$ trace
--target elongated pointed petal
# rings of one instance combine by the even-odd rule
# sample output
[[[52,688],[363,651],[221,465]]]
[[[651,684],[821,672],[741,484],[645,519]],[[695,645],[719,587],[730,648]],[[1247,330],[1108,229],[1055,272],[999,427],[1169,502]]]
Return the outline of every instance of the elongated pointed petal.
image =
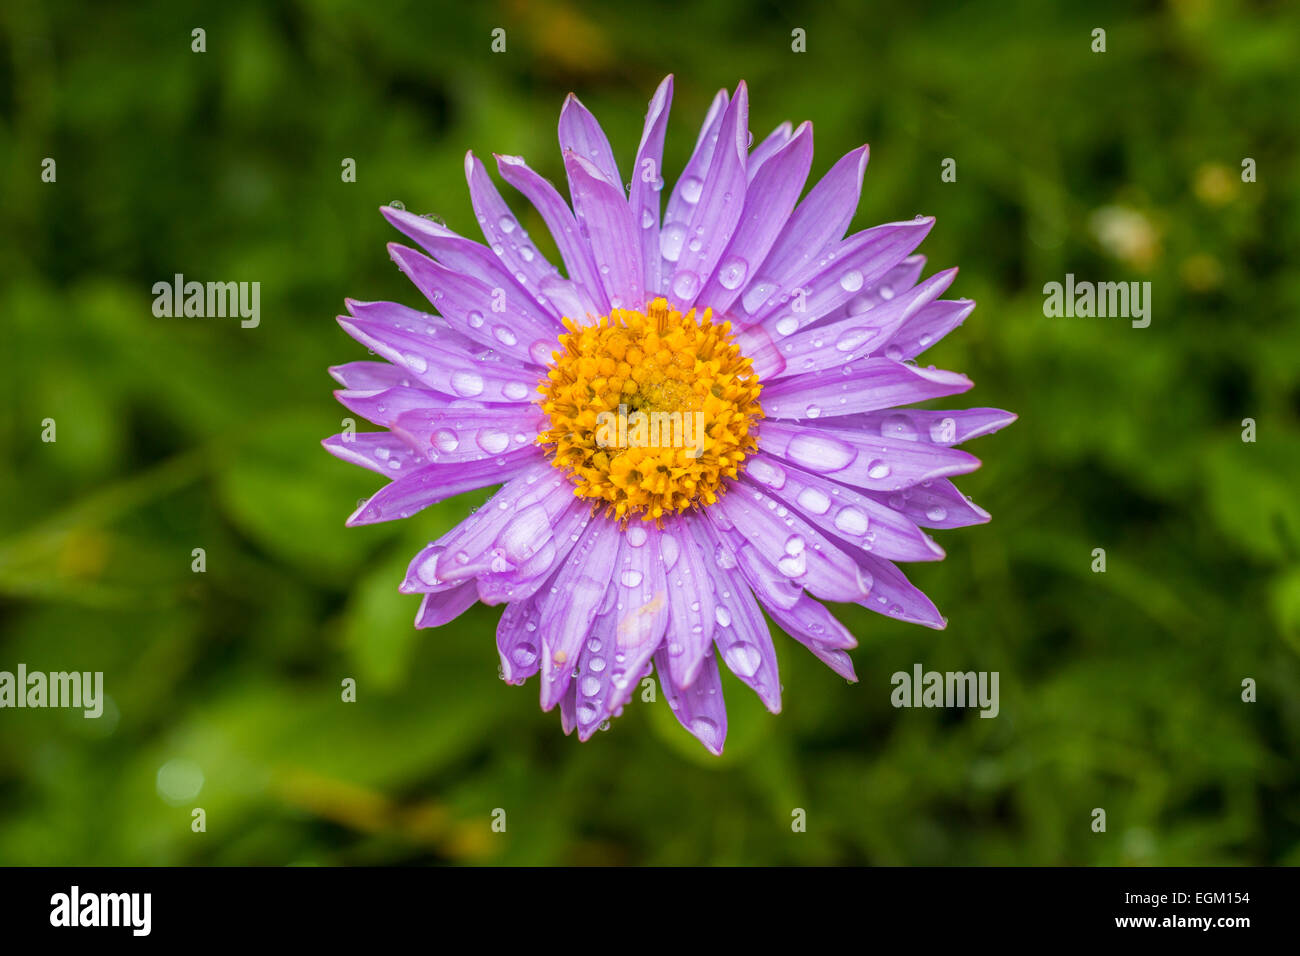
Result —
[[[673,78],[670,74],[662,82],[650,102],[632,176],[629,203],[638,232],[641,249],[644,283],[647,294],[652,297],[662,293],[662,258],[659,245],[661,216],[661,197],[664,184],[662,161],[667,122],[673,94]]]

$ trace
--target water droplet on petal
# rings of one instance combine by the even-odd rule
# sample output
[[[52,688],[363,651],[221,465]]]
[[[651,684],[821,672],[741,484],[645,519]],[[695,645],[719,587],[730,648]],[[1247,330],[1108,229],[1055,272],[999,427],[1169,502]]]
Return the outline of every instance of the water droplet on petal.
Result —
[[[453,373],[451,379],[451,387],[456,394],[465,397],[473,397],[482,393],[484,389],[484,382],[482,376],[475,372],[461,370]]]
[[[822,432],[810,430],[801,432],[792,438],[786,450],[786,456],[796,464],[821,472],[837,471],[846,467],[856,459],[857,451],[853,446],[842,440]]]
[[[686,231],[684,226],[678,223],[674,223],[666,226],[660,234],[660,250],[663,258],[671,262],[675,262],[679,259],[685,238]]]
[[[732,256],[722,262],[717,273],[718,282],[726,289],[734,291],[744,282],[748,269],[748,263],[744,258]]]
[[[762,659],[760,653],[757,648],[750,644],[742,642],[738,642],[728,647],[724,654],[724,659],[731,670],[739,677],[752,677],[760,667]]]
[[[699,287],[699,278],[693,271],[680,272],[674,277],[672,289],[675,296],[680,300],[692,300]]]
[[[503,430],[492,428],[483,428],[477,435],[477,443],[487,454],[501,454],[509,445],[509,435]]]
[[[863,535],[868,530],[869,522],[867,515],[861,510],[853,506],[846,506],[837,513],[834,520],[836,528],[848,535],[856,537]]]
[[[746,474],[754,480],[774,489],[780,490],[786,484],[786,475],[779,465],[762,458],[751,458],[746,464]]]
[[[865,327],[854,327],[841,332],[835,343],[835,348],[842,352],[852,352],[866,342],[873,335],[873,330]]]
[[[919,432],[909,415],[897,413],[885,417],[881,422],[880,431],[882,437],[914,441],[918,438]]]
[[[811,514],[820,515],[826,513],[830,506],[830,499],[822,490],[812,487],[805,487],[799,493],[796,500],[799,506]]]

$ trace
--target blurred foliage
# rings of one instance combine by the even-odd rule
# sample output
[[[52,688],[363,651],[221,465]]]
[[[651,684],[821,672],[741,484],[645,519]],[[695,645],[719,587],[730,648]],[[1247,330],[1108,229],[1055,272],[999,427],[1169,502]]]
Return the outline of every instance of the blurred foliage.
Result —
[[[774,3],[473,4],[7,2],[0,16],[1,321],[0,668],[103,670],[110,701],[101,721],[58,710],[0,711],[0,863],[664,863],[1101,864],[1300,863],[1300,322],[1298,132],[1300,16],[1293,5],[1262,0],[1073,3],[826,3],[796,14]],[[674,723],[664,702],[636,705],[587,745],[561,735],[557,715],[538,712],[535,691],[497,681],[493,609],[478,607],[440,631],[413,630],[417,598],[396,593],[408,556],[487,496],[465,495],[399,524],[345,530],[341,522],[378,479],[326,456],[317,442],[341,427],[325,367],[366,356],[331,320],[345,298],[416,300],[383,249],[395,236],[376,211],[393,200],[475,235],[462,169],[464,150],[522,154],[556,182],[563,177],[553,130],[570,88],[598,114],[628,169],[650,93],[668,71],[678,78],[665,163],[679,170],[714,90],[748,79],[757,137],[786,119],[815,121],[818,175],[861,141],[874,146],[856,227],[934,213],[928,270],[961,265],[954,292],[980,302],[973,316],[925,359],[975,378],[969,403],[1017,410],[1019,423],[970,447],[987,462],[961,486],[995,516],[992,525],[938,534],[948,560],[907,569],[952,621],[938,633],[846,608],[861,684],[848,685],[779,635],[786,710],[773,718],[734,680],[726,684],[732,726],[725,756],[714,760]],[[999,670],[1002,715],[891,708],[889,675],[918,661],[930,670]],[[1081,279],[1152,282],[1153,323],[1043,317],[1041,287],[1070,271]],[[260,281],[262,323],[153,317],[151,286],[172,277]],[[207,833],[190,832],[191,807],[207,810]],[[345,677],[359,681],[358,702],[339,702]],[[57,159],[57,183],[40,182],[42,158]],[[1108,832],[1091,832],[1092,808],[1107,809]],[[507,53],[489,51],[493,28],[507,30]],[[1257,161],[1258,182],[1240,182],[1242,158]],[[207,573],[190,572],[194,547],[207,549]],[[807,810],[807,833],[791,833],[792,809]],[[39,440],[44,418],[57,420],[57,444]],[[957,182],[940,181],[943,158],[958,160]],[[807,53],[791,53],[793,28],[807,30]],[[343,158],[357,160],[357,183],[340,181]],[[507,810],[507,833],[490,831],[493,808]],[[1107,29],[1107,52],[1090,51],[1093,28]],[[193,28],[206,29],[207,52],[190,52]],[[1241,702],[1246,677],[1258,681],[1258,703]],[[1257,421],[1257,442],[1241,441],[1243,418]],[[1096,547],[1107,550],[1107,573],[1091,572]]]

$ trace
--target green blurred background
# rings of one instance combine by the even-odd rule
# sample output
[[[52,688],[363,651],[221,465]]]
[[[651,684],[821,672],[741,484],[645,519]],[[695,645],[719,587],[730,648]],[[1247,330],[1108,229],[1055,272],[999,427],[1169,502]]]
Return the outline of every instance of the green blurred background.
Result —
[[[825,3],[808,13],[722,0],[683,10],[670,3],[341,4],[157,3],[6,3],[0,17],[0,323],[0,670],[103,670],[110,703],[98,722],[67,711],[0,710],[0,864],[700,863],[1081,864],[1300,863],[1300,328],[1297,272],[1300,14],[1284,2]],[[537,689],[500,683],[493,634],[500,610],[478,607],[440,631],[413,630],[418,598],[396,593],[408,557],[487,496],[464,495],[400,523],[345,530],[343,519],[381,479],[327,456],[318,441],[342,428],[326,366],[367,357],[333,322],[345,296],[418,302],[383,247],[397,236],[376,209],[395,200],[477,237],[463,176],[463,154],[517,153],[561,183],[555,120],[570,89],[597,114],[629,169],[649,96],[668,71],[678,78],[665,159],[670,178],[686,159],[713,91],[748,80],[756,137],[787,119],[815,122],[815,176],[862,141],[873,148],[856,227],[933,213],[927,271],[961,266],[952,294],[978,300],[973,316],[924,360],[969,373],[977,387],[957,403],[1017,410],[1016,426],[968,446],[986,465],[959,485],[995,515],[991,525],[936,534],[948,559],[904,568],[951,620],[939,633],[846,608],[860,684],[848,685],[778,633],[786,709],[773,718],[733,679],[725,683],[731,727],[725,756],[713,759],[657,704],[634,703],[610,730],[581,745],[537,706]],[[890,675],[919,661],[928,669],[999,671],[1002,713],[892,709]],[[190,279],[261,282],[261,324],[153,317],[151,286],[180,272]],[[1081,279],[1152,282],[1152,323],[1043,317],[1041,286],[1069,272]],[[339,701],[345,677],[358,680],[358,702]],[[1091,52],[1093,28],[1107,29],[1107,53]],[[40,181],[43,158],[57,160],[57,183]],[[957,159],[957,182],[940,181],[943,158]],[[807,53],[791,52],[792,29],[807,30]],[[191,808],[206,810],[207,832],[191,832]],[[40,441],[43,419],[57,420],[57,443]],[[193,28],[206,29],[206,53],[190,52]],[[1244,157],[1256,160],[1258,182],[1240,181]],[[1107,572],[1092,573],[1093,548],[1107,550]],[[490,52],[495,27],[506,29],[507,52]],[[1243,679],[1258,682],[1258,702],[1241,701]],[[356,159],[357,182],[341,181],[343,158]],[[807,833],[791,832],[795,807],[807,811]],[[1242,419],[1257,421],[1257,442],[1242,442]],[[507,811],[506,833],[491,832],[493,809]],[[196,547],[206,549],[207,572],[190,571]]]

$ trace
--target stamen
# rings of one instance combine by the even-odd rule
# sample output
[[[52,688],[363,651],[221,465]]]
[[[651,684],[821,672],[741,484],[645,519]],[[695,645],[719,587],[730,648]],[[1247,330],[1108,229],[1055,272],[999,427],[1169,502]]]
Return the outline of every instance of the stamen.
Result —
[[[758,447],[751,431],[763,413],[757,399],[762,388],[750,362],[731,339],[729,322],[714,326],[709,309],[698,318],[694,309],[684,315],[658,297],[643,311],[616,309],[591,326],[579,326],[568,318],[542,392],[541,404],[552,426],[539,437],[539,443],[554,450],[553,465],[568,471],[575,483],[575,494],[603,504],[607,515],[624,522],[634,515],[648,521],[716,501],[724,478],[735,477],[739,466]]]

